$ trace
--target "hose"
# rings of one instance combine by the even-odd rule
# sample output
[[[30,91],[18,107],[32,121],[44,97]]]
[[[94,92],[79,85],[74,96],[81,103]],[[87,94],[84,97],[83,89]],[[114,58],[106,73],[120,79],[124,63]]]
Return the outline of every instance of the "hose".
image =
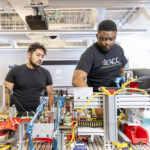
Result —
[[[75,129],[77,125],[78,127],[78,124],[76,124],[73,128],[72,136],[71,141],[65,146],[69,146],[74,140],[75,142]]]
[[[107,89],[106,91],[106,87],[101,87],[101,90],[105,92],[106,95],[110,96],[111,95]]]
[[[112,142],[113,145],[119,148],[124,148],[128,147],[128,143],[123,143],[123,144],[115,142]]]
[[[117,95],[115,94],[120,93],[125,90],[131,90],[140,91],[146,94],[147,96],[148,94],[145,90],[134,88],[123,88],[125,89],[120,89],[115,92],[114,95]]]
[[[7,145],[2,148],[0,148],[0,150],[6,150],[10,148],[11,146],[12,145]]]

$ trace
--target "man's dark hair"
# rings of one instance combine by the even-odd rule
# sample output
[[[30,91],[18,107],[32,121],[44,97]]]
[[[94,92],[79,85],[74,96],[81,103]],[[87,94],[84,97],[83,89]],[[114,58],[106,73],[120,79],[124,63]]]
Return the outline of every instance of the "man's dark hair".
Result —
[[[29,50],[27,51],[32,53],[38,49],[44,50],[43,51],[45,55],[47,51],[45,47],[43,47],[45,46],[37,42],[32,44],[31,44],[28,49]]]
[[[101,22],[98,27],[98,32],[103,31],[116,31],[117,33],[117,27],[115,23],[111,20],[105,20]]]

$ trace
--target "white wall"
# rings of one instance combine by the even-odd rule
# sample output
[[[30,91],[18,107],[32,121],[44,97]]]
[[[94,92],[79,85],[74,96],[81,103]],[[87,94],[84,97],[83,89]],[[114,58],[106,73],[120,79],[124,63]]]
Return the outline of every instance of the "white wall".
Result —
[[[26,61],[25,52],[23,51],[6,51],[0,50],[0,82],[1,84],[4,80],[7,73],[9,69],[9,65],[20,64],[21,64]]]
[[[117,40],[124,49],[126,57],[129,58],[129,68],[150,68],[150,32],[140,33],[140,32],[138,33],[129,33],[123,34],[119,33],[117,39]]]

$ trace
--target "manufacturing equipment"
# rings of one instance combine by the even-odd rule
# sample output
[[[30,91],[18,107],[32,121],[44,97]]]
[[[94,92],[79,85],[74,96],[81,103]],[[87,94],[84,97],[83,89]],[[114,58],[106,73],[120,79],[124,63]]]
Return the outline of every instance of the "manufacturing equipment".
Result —
[[[123,78],[116,79],[117,88],[111,88],[99,87],[99,92],[95,93],[92,87],[82,87],[57,90],[55,88],[55,103],[50,113],[45,106],[48,98],[43,98],[36,112],[31,121],[25,122],[29,125],[20,124],[18,130],[13,131],[16,133],[17,132],[19,136],[16,149],[21,150],[36,150],[40,149],[41,150],[45,148],[47,150],[53,149],[54,150],[91,150],[100,149],[105,150],[118,149],[127,150],[150,149],[148,128],[144,128],[144,125],[147,120],[143,119],[143,110],[145,113],[149,112],[150,106],[150,98],[149,91],[141,89],[129,87],[135,82],[141,81],[143,78],[130,80],[120,85],[120,82],[124,82]],[[29,137],[24,138],[25,134],[25,130]],[[10,143],[12,149],[15,147]],[[2,123],[6,123],[5,118]],[[100,114],[96,113],[100,111]]]

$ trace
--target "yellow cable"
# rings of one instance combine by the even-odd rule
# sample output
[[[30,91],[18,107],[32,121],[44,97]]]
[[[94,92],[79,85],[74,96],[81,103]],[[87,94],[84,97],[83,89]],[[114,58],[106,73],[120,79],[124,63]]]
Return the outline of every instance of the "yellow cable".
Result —
[[[72,121],[72,124],[76,122],[79,122],[77,121]]]
[[[73,128],[72,136],[71,141],[65,146],[68,146],[73,142],[75,137],[74,134],[75,133],[74,130],[76,126],[76,124]],[[73,121],[72,124],[76,122],[79,122],[77,121]]]
[[[112,142],[112,144],[120,148],[123,148],[128,147],[128,143],[120,144],[122,143]]]
[[[120,125],[120,120],[124,117],[126,116],[121,112],[118,119],[118,128]]]
[[[17,117],[18,113],[17,111],[14,117]]]
[[[10,148],[11,146],[12,145],[8,145],[2,148],[0,148],[0,150],[6,150]]]
[[[73,128],[72,137],[71,141],[67,144],[65,145],[68,146],[74,141],[75,141],[75,129],[78,124],[76,124]]]
[[[92,107],[91,109],[92,111],[92,115],[94,115],[95,111]]]
[[[101,88],[105,93],[106,95],[110,96],[111,95],[108,90],[107,91],[105,87],[101,87]]]
[[[134,88],[123,88],[125,89],[120,89],[115,92],[114,95],[116,95],[116,93],[120,93],[124,90],[131,90],[140,91],[146,94],[147,96],[148,94],[145,90]]]
[[[103,94],[105,93],[101,92],[98,92],[100,93],[97,93],[91,97],[82,109],[76,109],[78,113],[79,112],[80,112],[84,110],[88,105],[92,99],[98,95]]]
[[[8,116],[5,116],[0,114],[0,117],[4,119],[8,119]]]
[[[5,145],[0,145],[0,147],[3,147],[7,145]]]
[[[96,118],[89,118],[89,121],[94,121],[92,120],[96,121]]]
[[[137,80],[138,79],[133,79],[129,81],[124,83],[121,87],[122,88],[123,88],[128,85],[128,84]]]
[[[74,140],[75,142],[75,129],[78,124],[76,124],[73,129],[73,134]]]

